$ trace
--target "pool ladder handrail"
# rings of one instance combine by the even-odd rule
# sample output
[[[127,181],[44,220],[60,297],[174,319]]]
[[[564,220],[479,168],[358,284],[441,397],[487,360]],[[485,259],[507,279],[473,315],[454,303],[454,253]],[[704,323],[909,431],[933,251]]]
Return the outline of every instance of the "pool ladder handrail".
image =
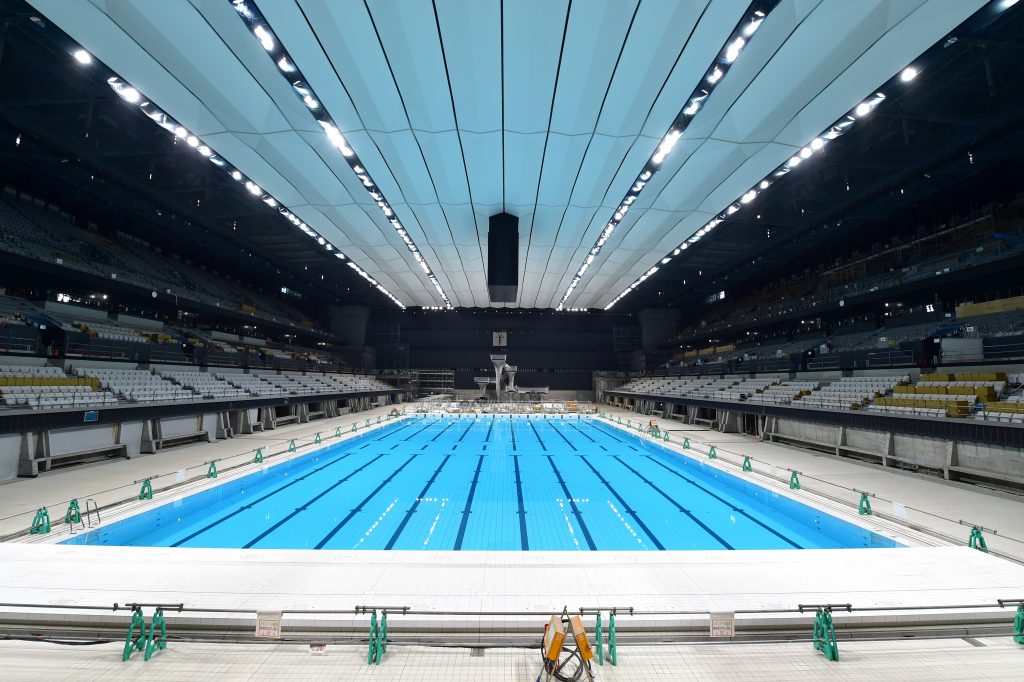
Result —
[[[94,527],[91,519],[91,515],[94,510],[96,517],[96,527],[101,523],[100,509],[99,511],[98,503],[92,498],[87,498],[85,504],[85,512],[83,516],[83,522],[90,528]],[[92,505],[92,511],[90,508],[90,502]]]

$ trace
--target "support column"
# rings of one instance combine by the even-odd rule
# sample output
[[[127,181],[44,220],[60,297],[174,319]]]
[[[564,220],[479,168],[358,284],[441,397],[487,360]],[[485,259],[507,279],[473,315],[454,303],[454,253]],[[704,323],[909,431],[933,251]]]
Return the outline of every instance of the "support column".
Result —
[[[501,392],[501,377],[506,364],[506,354],[491,354],[490,358],[495,369],[495,381],[496,401],[500,400]]]
[[[226,439],[231,437],[232,433],[227,412],[218,411],[216,414],[216,424],[214,433],[215,439]]]
[[[159,438],[159,425],[157,420],[145,420],[142,424],[141,440],[140,445],[140,453],[145,454],[154,454],[157,449],[157,445]]]
[[[944,467],[944,477],[948,480],[959,481],[959,473],[951,468],[959,465],[958,458],[958,443],[954,440],[950,440],[947,445],[947,450],[946,463]]]
[[[846,445],[846,426],[839,426],[837,430],[837,437],[836,442],[835,453],[838,457],[841,453],[842,448]]]
[[[886,442],[882,457],[882,463],[883,467],[889,466],[889,459],[894,456],[894,432],[886,432]]]

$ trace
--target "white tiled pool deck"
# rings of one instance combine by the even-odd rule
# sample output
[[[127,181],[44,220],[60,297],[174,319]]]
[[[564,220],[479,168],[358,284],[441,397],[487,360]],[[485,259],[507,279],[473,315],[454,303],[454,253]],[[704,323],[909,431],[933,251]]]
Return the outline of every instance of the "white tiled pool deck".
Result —
[[[639,610],[712,611],[742,609],[791,609],[802,603],[851,603],[858,608],[993,603],[998,599],[1024,599],[1024,565],[965,547],[968,529],[954,521],[962,518],[1000,532],[986,535],[990,549],[1024,559],[1024,503],[1010,498],[779,445],[668,422],[674,450],[685,434],[699,455],[710,443],[718,446],[719,460],[706,463],[736,473],[743,454],[774,464],[776,481],[755,464],[756,481],[831,511],[844,510],[856,522],[857,493],[822,484],[814,478],[870,492],[910,507],[905,521],[920,529],[904,531],[913,547],[901,549],[669,552],[381,552],[89,547],[34,543],[0,543],[0,602],[98,606],[127,601],[182,603],[189,607],[255,610],[352,609],[356,604],[406,606],[425,611],[546,611],[584,606],[631,606]],[[173,679],[213,675],[228,679],[534,679],[536,652],[494,648],[478,659],[464,650],[444,651],[394,647],[380,668],[367,668],[361,647],[331,647],[328,656],[316,657],[295,645],[214,645],[177,643],[148,663],[118,661],[119,646],[77,647],[1,642],[0,659],[17,680],[51,675],[56,671],[78,670],[85,679],[114,679],[146,673]],[[807,644],[629,646],[622,667],[600,669],[600,679],[770,679],[810,673],[851,680],[880,675],[905,679],[1010,679],[1007,657],[1024,655],[1012,641],[994,638],[983,647],[960,640],[925,642],[843,642],[844,659],[837,665],[822,660]],[[54,516],[62,515],[68,498],[132,481],[293,438],[309,440],[316,431],[330,432],[387,412],[382,409],[215,443],[182,447],[153,456],[72,469],[0,486],[0,517],[48,503]],[[406,618],[411,627],[445,629],[456,624],[452,619],[426,615]],[[876,517],[858,520],[893,530],[891,503],[876,500]],[[634,628],[690,624],[683,617],[637,618]],[[802,471],[802,490],[789,493],[787,467]],[[25,527],[26,519],[0,521],[0,534]],[[101,498],[101,504],[135,494],[130,487]],[[330,624],[345,626],[367,618],[348,616],[332,619]],[[527,619],[511,628],[532,632],[540,626]],[[864,614],[836,618],[873,618]],[[459,623],[472,629],[472,618]]]
[[[531,682],[537,677],[539,656],[535,649],[487,649],[482,656],[471,656],[467,650],[390,646],[382,664],[368,667],[363,646],[328,646],[326,655],[311,655],[305,646],[282,644],[247,645],[175,643],[146,663],[139,656],[127,662],[120,662],[121,644],[68,647],[32,642],[0,642],[0,655],[6,680],[51,680],[71,677],[80,680],[216,680],[226,682],[249,680],[371,680],[394,682]],[[958,680],[1020,680],[1022,647],[1005,638],[980,638],[969,643],[963,639],[842,643],[839,662],[828,662],[807,643],[645,646],[621,648],[618,666],[595,667],[597,680],[678,682],[714,680],[888,680],[938,682]]]

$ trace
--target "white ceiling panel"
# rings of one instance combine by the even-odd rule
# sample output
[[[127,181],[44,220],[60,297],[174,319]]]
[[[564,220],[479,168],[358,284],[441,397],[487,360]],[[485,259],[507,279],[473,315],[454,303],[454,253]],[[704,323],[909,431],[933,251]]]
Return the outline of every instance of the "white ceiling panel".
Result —
[[[247,0],[263,16],[346,138],[456,306],[489,306],[486,290],[487,217],[503,210],[520,216],[520,297],[516,305],[554,307],[617,206],[748,9],[742,0],[680,0],[675,2],[532,0],[410,0],[368,3],[315,0]],[[588,270],[567,306],[601,307],[661,257],[982,5],[983,0],[782,0],[758,30]],[[333,243],[408,305],[439,305],[443,302],[401,239],[230,3],[222,0],[29,0],[32,4],[101,60]],[[282,218],[282,233],[309,239]]]

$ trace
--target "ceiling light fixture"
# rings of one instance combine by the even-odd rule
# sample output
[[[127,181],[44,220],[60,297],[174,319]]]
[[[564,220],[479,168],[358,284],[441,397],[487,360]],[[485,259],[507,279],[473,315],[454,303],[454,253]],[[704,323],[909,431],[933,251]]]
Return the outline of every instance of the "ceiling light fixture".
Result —
[[[835,122],[819,135],[812,139],[807,146],[803,147],[783,164],[774,170],[754,188],[750,189],[741,196],[738,204],[734,201],[720,214],[699,229],[671,253],[675,256],[697,242],[713,228],[740,210],[743,204],[748,204],[773,184],[772,179],[784,176],[815,154],[823,150],[829,143],[847,132],[857,120],[874,111],[886,98],[884,92],[878,91],[860,103],[851,111]],[[637,287],[646,277],[641,277],[635,280],[606,305],[604,309],[609,310],[619,301]],[[915,67],[907,67],[896,76],[903,82],[907,82],[917,76],[919,72]]]
[[[193,149],[229,174],[235,180],[243,184],[250,194],[259,198],[285,218],[314,238],[318,238],[326,250],[332,251],[337,258],[345,260],[345,255],[295,216],[277,200],[238,170],[231,167],[206,144],[202,144],[200,139],[150,102],[142,100],[142,95],[138,90],[116,75],[111,75],[107,80],[108,84],[115,93],[129,103],[136,104],[145,115],[167,131],[177,140],[182,139]],[[407,307],[384,286],[371,277],[357,265],[349,261],[349,265],[386,297],[402,309]],[[236,9],[243,6],[245,2],[235,2]],[[240,14],[246,15],[239,9]]]
[[[691,121],[749,43],[750,37],[756,32],[767,15],[779,4],[779,0],[754,0],[745,15],[736,26],[710,66],[705,78],[686,100],[686,105],[679,113],[655,151],[616,209],[611,219],[599,236],[589,254],[596,256],[604,246],[633,203],[676,146]],[[594,258],[588,258],[580,267],[564,293],[556,309],[561,310],[572,295]],[[644,274],[644,280],[654,273]]]
[[[91,54],[87,51],[83,49],[78,49],[73,52],[73,58],[79,63],[83,65],[87,65],[91,64],[93,60]]]
[[[452,303],[438,280],[421,255],[419,250],[400,222],[395,218],[394,210],[381,193],[343,133],[323,107],[322,99],[318,98],[307,80],[303,77],[294,60],[271,30],[268,22],[255,3],[238,0],[232,0],[241,17],[282,72],[288,74],[287,79],[293,90],[320,125],[331,144],[339,150],[359,181],[375,201],[379,210],[389,220],[406,247],[423,269],[434,289],[448,307],[452,307]],[[349,265],[381,290],[387,291],[350,260]],[[238,6],[244,4],[245,12]]]

